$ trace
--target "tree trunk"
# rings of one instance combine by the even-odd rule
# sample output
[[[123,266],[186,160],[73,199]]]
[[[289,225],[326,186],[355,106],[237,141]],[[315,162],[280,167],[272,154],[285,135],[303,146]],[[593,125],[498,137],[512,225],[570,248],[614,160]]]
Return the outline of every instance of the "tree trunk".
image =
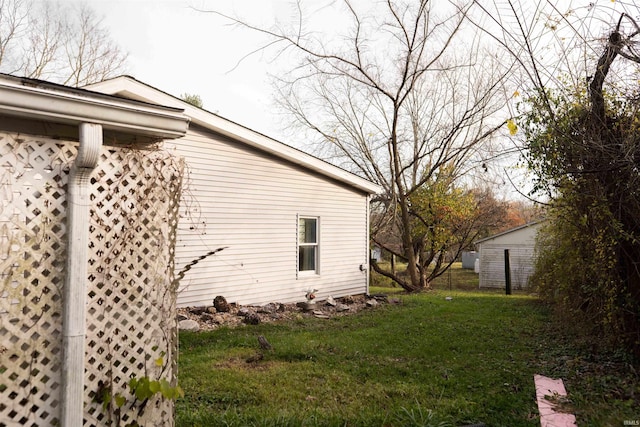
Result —
[[[421,289],[427,290],[431,289],[431,285],[429,279],[428,272],[428,268],[426,267],[421,269],[420,280]]]
[[[398,147],[397,132],[399,110],[399,106],[396,101],[394,104],[394,112],[392,128],[390,140],[390,153],[392,157],[392,167],[394,182],[397,192],[398,204],[400,208],[401,232],[401,239],[407,261],[407,272],[409,276],[409,281],[403,281],[400,285],[409,292],[415,292],[421,290],[420,281],[420,274],[419,274],[416,254],[413,245],[411,219],[409,211],[409,200],[403,182],[403,168],[400,161],[400,151]]]
[[[417,257],[413,245],[413,240],[411,234],[410,219],[409,210],[407,204],[407,198],[403,194],[400,198],[401,218],[403,226],[402,235],[402,242],[407,258],[407,272],[409,276],[409,281],[401,284],[403,288],[409,292],[416,292],[422,289],[420,273],[418,268]]]
[[[593,124],[596,131],[600,131],[604,130],[606,113],[605,109],[603,91],[603,84],[613,62],[618,55],[622,46],[621,42],[622,38],[618,30],[620,25],[620,21],[617,28],[610,36],[604,52],[598,61],[593,78],[589,86],[592,105],[591,113],[593,120]]]

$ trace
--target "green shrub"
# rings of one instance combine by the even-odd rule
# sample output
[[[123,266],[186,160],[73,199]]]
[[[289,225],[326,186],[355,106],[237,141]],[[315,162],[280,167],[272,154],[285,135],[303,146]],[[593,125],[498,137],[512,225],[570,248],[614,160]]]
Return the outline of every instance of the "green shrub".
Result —
[[[535,271],[531,279],[543,300],[553,303],[558,313],[566,325],[593,338],[594,343],[598,342],[613,345],[633,345],[633,333],[625,327],[626,314],[632,307],[632,301],[620,273],[621,238],[617,223],[603,205],[594,204],[584,213],[577,209],[575,204],[565,199],[559,199],[551,210],[549,220],[538,235]]]

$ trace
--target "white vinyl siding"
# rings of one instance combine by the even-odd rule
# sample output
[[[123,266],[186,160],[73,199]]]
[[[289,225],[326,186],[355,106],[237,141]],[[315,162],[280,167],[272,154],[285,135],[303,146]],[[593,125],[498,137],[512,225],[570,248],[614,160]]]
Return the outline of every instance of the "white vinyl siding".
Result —
[[[505,276],[505,249],[509,249],[510,276],[513,289],[521,289],[528,286],[529,278],[532,274],[534,269],[535,245],[536,235],[541,223],[536,223],[520,227],[483,240],[478,243],[480,265],[479,286],[483,288],[505,288],[506,283]]]
[[[528,286],[528,280],[533,271],[534,246],[510,245],[506,247],[503,245],[495,245],[487,244],[482,246],[480,261],[481,268],[480,275],[480,287],[485,288],[505,288],[506,284],[505,275],[505,261],[504,250],[509,249],[510,276],[512,289],[521,289]]]
[[[194,266],[181,282],[178,297],[179,306],[210,305],[215,296],[222,295],[229,301],[244,304],[262,304],[270,302],[295,302],[304,300],[305,293],[311,288],[318,289],[318,297],[354,295],[367,292],[367,271],[361,271],[360,266],[368,263],[367,195],[344,184],[333,181],[295,165],[209,132],[191,130],[187,136],[173,143],[178,154],[184,156],[187,170],[176,248],[176,271],[194,259],[216,248],[226,248]],[[297,224],[300,217],[318,218],[317,268],[321,268],[322,275],[314,274],[298,280],[298,241]]]

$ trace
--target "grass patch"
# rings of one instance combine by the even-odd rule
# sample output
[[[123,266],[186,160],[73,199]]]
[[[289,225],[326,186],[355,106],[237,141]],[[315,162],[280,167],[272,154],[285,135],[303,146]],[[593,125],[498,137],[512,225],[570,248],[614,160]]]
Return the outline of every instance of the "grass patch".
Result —
[[[179,380],[187,395],[177,402],[177,426],[455,426],[482,422],[489,426],[539,426],[533,379],[534,373],[563,378],[571,397],[569,404],[577,415],[579,426],[622,425],[623,421],[640,419],[639,379],[630,360],[622,355],[595,353],[589,343],[575,341],[570,333],[557,328],[551,323],[548,310],[533,297],[523,294],[508,296],[493,292],[443,290],[414,295],[398,294],[404,303],[364,311],[355,315],[327,320],[304,318],[284,323],[221,329],[203,333],[180,333]],[[258,361],[248,363],[259,351],[257,335],[265,335],[275,348]]]
[[[531,397],[533,368],[528,365],[534,353],[522,336],[534,335],[535,325],[543,321],[543,316],[531,307],[531,301],[523,297],[508,298],[494,295],[453,293],[453,301],[446,301],[442,292],[425,295],[405,296],[401,306],[388,306],[356,315],[328,320],[309,319],[283,324],[220,330],[208,333],[181,334],[180,381],[187,395],[177,404],[178,426],[253,425],[348,425],[353,426],[467,424],[481,422],[494,426],[536,425],[534,403]],[[257,334],[264,334],[276,348],[257,363],[245,362],[258,352]]]

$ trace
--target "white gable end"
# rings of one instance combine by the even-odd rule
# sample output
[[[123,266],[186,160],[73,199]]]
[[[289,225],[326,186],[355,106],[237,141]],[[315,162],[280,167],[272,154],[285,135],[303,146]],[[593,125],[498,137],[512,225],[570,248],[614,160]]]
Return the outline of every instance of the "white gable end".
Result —
[[[542,223],[538,222],[516,228],[481,240],[476,242],[479,252],[480,268],[479,287],[484,288],[504,288],[506,283],[505,264],[505,251],[508,251],[512,289],[522,289],[529,285],[529,278],[534,272],[535,241],[537,233]]]

